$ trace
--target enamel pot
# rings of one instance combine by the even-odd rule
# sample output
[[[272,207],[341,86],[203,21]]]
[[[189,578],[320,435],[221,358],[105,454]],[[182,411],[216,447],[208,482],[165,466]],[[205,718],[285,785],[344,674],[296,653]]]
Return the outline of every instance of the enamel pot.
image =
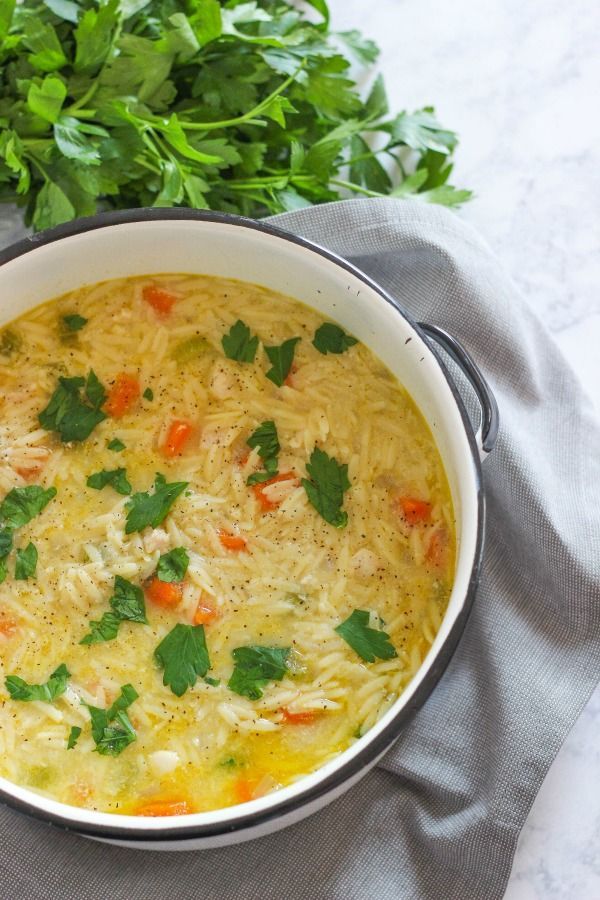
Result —
[[[76,808],[39,795],[0,778],[0,800],[23,812],[86,836],[135,848],[182,850],[217,847],[264,835],[293,823],[321,808],[361,778],[393,744],[403,727],[435,687],[455,649],[472,606],[478,582],[484,534],[484,500],[481,477],[481,460],[493,448],[498,428],[497,406],[485,379],[465,349],[439,327],[415,323],[388,293],[358,269],[319,246],[260,222],[215,213],[177,209],[146,209],[103,214],[70,223],[28,238],[0,252],[0,326],[45,300],[83,286],[107,279],[166,272],[207,274],[253,282],[297,299],[339,323],[371,349],[408,390],[427,421],[445,465],[456,514],[457,552],[455,580],[448,607],[437,635],[418,672],[395,703],[365,735],[344,752],[304,778],[267,796],[230,808],[170,818],[145,819]],[[459,393],[443,361],[440,346],[462,370],[481,405],[481,425],[475,434]]]

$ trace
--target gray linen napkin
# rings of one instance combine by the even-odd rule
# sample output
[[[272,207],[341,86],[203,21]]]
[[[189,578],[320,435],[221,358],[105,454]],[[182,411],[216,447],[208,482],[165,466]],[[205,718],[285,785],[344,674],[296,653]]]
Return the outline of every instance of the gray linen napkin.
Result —
[[[275,218],[276,224],[314,240],[352,260],[387,288],[415,317],[444,326],[465,343],[483,367],[499,400],[503,425],[497,448],[484,465],[489,517],[483,580],[466,632],[441,683],[379,767],[341,799],[303,823],[261,840],[215,851],[175,854],[134,852],[97,844],[47,827],[7,809],[0,810],[0,895],[6,899],[156,900],[207,897],[213,900],[492,900],[503,895],[519,831],[548,767],[600,676],[600,436],[574,378],[538,320],[530,312],[482,240],[451,212],[407,201],[361,200],[302,210]]]

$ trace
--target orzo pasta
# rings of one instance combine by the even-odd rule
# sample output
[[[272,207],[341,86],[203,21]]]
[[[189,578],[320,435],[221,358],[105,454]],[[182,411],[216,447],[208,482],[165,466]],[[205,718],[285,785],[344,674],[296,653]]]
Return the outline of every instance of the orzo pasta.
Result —
[[[451,590],[455,549],[453,510],[442,464],[428,427],[403,388],[367,347],[298,302],[254,285],[211,277],[164,275],[106,282],[75,291],[32,310],[0,331],[0,775],[66,803],[111,812],[158,816],[208,810],[246,801],[296,780],[348,747],[370,728],[410,681],[436,634]]]

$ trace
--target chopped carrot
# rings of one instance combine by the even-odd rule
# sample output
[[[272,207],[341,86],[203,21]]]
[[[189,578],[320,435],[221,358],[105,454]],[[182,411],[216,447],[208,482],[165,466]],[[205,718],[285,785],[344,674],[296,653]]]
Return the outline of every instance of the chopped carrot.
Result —
[[[291,367],[283,383],[287,386],[292,387],[294,386],[294,378],[293,376],[297,373],[298,369],[297,365],[294,363],[292,363]]]
[[[425,555],[427,563],[438,569],[443,569],[447,568],[449,561],[449,543],[448,532],[445,527],[439,527],[431,534]]]
[[[297,476],[292,472],[287,472],[276,475],[266,481],[253,485],[252,489],[264,512],[272,510],[278,507],[282,501],[280,500],[272,500],[264,491],[265,488],[275,483],[284,481],[293,480],[297,481]]]
[[[399,497],[397,500],[397,505],[405,520],[411,525],[415,525],[430,521],[432,506],[430,502],[408,497]]]
[[[16,467],[15,470],[18,475],[26,481],[34,481],[40,474],[44,467],[44,463],[39,463],[27,468],[25,467]]]
[[[165,440],[161,448],[162,455],[168,458],[172,458],[181,455],[186,445],[194,431],[194,426],[188,422],[183,420],[174,420],[169,427]]]
[[[236,780],[233,786],[233,792],[237,803],[243,803],[251,801],[254,797],[254,793],[259,783],[258,779],[250,779],[241,777]]]
[[[193,623],[196,625],[206,625],[208,624],[218,617],[218,612],[215,606],[209,598],[204,594],[203,594],[197,606],[193,619]]]
[[[145,591],[149,600],[157,606],[165,608],[173,608],[179,604],[183,595],[183,584],[180,582],[164,582],[155,576],[148,581],[145,586]]]
[[[167,291],[155,285],[148,285],[143,288],[143,298],[160,316],[167,316],[171,311],[176,299],[174,295]]]
[[[224,548],[234,551],[240,551],[246,549],[247,543],[246,539],[240,535],[230,533],[221,529],[218,532],[220,542]]]
[[[125,373],[120,373],[116,378],[114,383],[108,393],[107,401],[105,401],[104,408],[108,415],[114,418],[120,418],[132,409],[138,401],[140,394],[140,384],[137,376]]]
[[[297,712],[292,712],[285,707],[283,707],[279,710],[283,717],[283,722],[286,724],[292,724],[303,725],[312,724],[320,714],[320,711],[314,710],[308,710]]]
[[[142,805],[137,808],[134,814],[138,816],[155,817],[161,817],[193,814],[193,810],[185,799],[166,799],[152,801]]]
[[[18,624],[17,620],[7,614],[2,613],[0,616],[0,635],[7,637],[13,636],[17,630]]]

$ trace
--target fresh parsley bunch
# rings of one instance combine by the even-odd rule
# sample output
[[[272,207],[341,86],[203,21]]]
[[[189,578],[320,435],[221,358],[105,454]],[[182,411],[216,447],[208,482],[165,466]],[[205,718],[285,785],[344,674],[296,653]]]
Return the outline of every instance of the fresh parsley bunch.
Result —
[[[390,116],[382,78],[377,79],[365,100],[359,95],[352,66],[374,63],[378,48],[356,32],[330,32],[326,0],[311,0],[301,8],[285,0],[181,0],[22,0],[0,0],[0,201],[24,205],[26,220],[37,230],[107,208],[187,206],[222,210],[257,217],[350,196],[416,196],[453,207],[468,199],[471,193],[448,185],[457,135],[440,127],[431,108]]]

